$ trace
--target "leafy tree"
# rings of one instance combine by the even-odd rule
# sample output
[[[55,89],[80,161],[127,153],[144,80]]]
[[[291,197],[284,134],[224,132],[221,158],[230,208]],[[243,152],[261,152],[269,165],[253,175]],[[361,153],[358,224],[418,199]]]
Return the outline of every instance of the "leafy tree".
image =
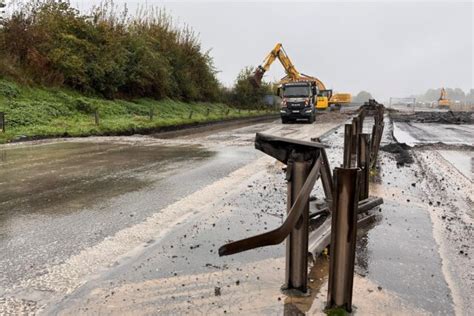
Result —
[[[261,87],[256,87],[252,85],[250,80],[253,76],[254,71],[253,67],[248,66],[241,70],[237,77],[232,93],[232,103],[242,107],[246,107],[248,108],[260,105],[263,103],[263,99],[265,95],[272,93],[270,87],[269,83],[262,82]]]
[[[215,101],[218,97],[218,84],[211,58],[208,52],[203,53],[197,36],[190,27],[178,28],[173,24],[171,18],[164,11],[152,10],[139,17],[128,17],[126,9],[121,12],[117,11],[111,0],[107,0],[86,15],[82,14],[67,2],[58,2],[54,0],[37,1],[31,0],[2,22],[0,29],[0,74],[9,75],[11,72],[7,65],[11,64],[39,84],[66,86],[81,91],[113,98],[119,96],[134,97],[173,98],[189,101]]]
[[[418,97],[419,100],[427,102],[437,101],[439,98],[441,94],[441,88],[436,88],[438,89],[428,89],[425,94]],[[466,96],[463,90],[459,88],[451,89],[453,88],[446,88],[446,92],[449,99],[454,100],[464,101],[466,97]]]

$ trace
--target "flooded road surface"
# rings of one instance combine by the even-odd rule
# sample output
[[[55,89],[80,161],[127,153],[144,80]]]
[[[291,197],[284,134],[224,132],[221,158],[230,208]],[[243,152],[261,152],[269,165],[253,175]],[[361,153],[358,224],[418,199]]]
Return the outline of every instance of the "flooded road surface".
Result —
[[[22,281],[47,272],[49,266],[59,263],[121,229],[140,222],[158,210],[227,174],[254,158],[257,153],[243,148],[228,148],[224,151],[203,149],[195,145],[165,146],[151,143],[145,145],[129,143],[111,143],[65,142],[25,147],[0,149],[0,194],[0,264],[1,268],[0,289],[7,289]]]
[[[116,165],[104,159],[92,170],[108,185],[94,186],[94,180],[78,181],[87,177],[87,168],[69,169],[57,158],[56,167],[41,168],[38,178],[20,177],[29,183],[39,182],[49,170],[63,170],[77,181],[65,182],[62,186],[90,192],[75,202],[65,199],[57,204],[39,203],[39,210],[23,211],[27,203],[15,213],[4,211],[10,225],[25,222],[2,238],[2,247],[11,253],[0,262],[10,272],[1,278],[5,287],[0,296],[0,312],[27,312],[60,315],[83,314],[208,314],[283,315],[323,314],[327,290],[327,258],[323,256],[310,268],[311,295],[301,298],[285,296],[280,291],[285,271],[285,245],[281,244],[224,257],[218,257],[217,249],[225,243],[273,229],[281,225],[286,212],[286,183],[283,165],[253,149],[255,131],[305,140],[324,135],[323,141],[330,146],[328,157],[332,168],[341,164],[344,115],[319,116],[315,125],[301,124],[260,123],[248,126],[163,139],[147,137],[90,138],[72,141],[67,152],[79,154],[94,151],[93,147],[104,145],[97,153],[113,154],[119,147],[127,153]],[[456,244],[447,246],[432,225],[443,210],[451,211],[464,207],[465,187],[450,193],[455,201],[433,200],[434,188],[428,187],[423,163],[398,169],[393,154],[381,152],[378,175],[371,185],[371,194],[383,197],[385,202],[373,225],[361,231],[358,243],[353,302],[357,313],[364,315],[396,314],[415,315],[459,313],[470,306],[466,299],[471,293],[468,274],[461,274],[447,257],[469,249]],[[133,186],[114,185],[124,191],[109,189],[122,176]],[[12,189],[8,199],[20,201],[25,196]],[[455,257],[464,266],[472,265],[471,256]],[[392,141],[390,123],[386,122],[385,144]],[[319,183],[311,194],[321,199],[323,191]],[[461,237],[463,245],[473,240],[467,232]],[[139,163],[131,163],[136,152],[141,152]],[[43,267],[27,265],[44,259]],[[51,188],[50,199],[62,190]],[[147,151],[170,151],[155,156]],[[14,251],[31,259],[19,260]],[[11,182],[21,188],[21,180]],[[25,228],[36,232],[23,234]],[[30,194],[33,199],[41,190]],[[76,164],[85,163],[78,157]],[[74,158],[66,154],[66,160]]]
[[[465,145],[474,146],[474,124],[464,124],[460,125],[452,124],[425,123],[405,122],[393,122],[394,127],[393,131],[394,137],[398,142],[408,144],[406,145],[413,146],[419,144],[442,143],[449,145]]]
[[[99,137],[9,145],[0,147],[0,252],[0,313],[37,312],[91,280],[120,265],[140,252],[144,245],[152,247],[159,238],[180,234],[180,225],[186,223],[207,207],[214,207],[229,191],[241,186],[242,181],[263,170],[253,168],[259,164],[250,164],[251,173],[229,178],[229,174],[233,174],[252,162],[259,161],[263,155],[252,147],[255,132],[262,131],[283,135],[296,131],[307,139],[318,134],[315,125],[296,124],[286,127],[277,122],[269,122],[169,139],[149,137]],[[340,119],[322,126],[324,132],[340,123]],[[184,271],[184,266],[175,266]],[[168,265],[168,270],[176,268]],[[215,238],[215,232],[209,233]]]

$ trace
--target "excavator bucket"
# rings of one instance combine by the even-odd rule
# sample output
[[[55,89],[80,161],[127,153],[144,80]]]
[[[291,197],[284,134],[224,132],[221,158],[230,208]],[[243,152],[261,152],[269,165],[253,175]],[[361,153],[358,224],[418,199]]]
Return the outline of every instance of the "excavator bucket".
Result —
[[[258,88],[261,86],[261,82],[264,74],[264,71],[259,67],[258,67],[255,72],[253,76],[249,79],[251,84],[256,88]]]

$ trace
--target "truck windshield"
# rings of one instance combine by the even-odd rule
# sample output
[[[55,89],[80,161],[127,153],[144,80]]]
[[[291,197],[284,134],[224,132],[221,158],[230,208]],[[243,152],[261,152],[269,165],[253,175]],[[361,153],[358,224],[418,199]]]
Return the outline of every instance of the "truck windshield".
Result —
[[[287,86],[284,88],[283,95],[285,97],[307,97],[310,95],[310,91],[309,86]]]

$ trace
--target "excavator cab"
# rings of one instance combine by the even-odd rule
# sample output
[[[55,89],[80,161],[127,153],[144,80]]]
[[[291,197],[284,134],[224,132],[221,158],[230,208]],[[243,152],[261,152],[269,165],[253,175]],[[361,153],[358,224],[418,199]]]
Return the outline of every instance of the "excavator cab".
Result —
[[[327,89],[325,90],[320,90],[317,97],[316,109],[321,110],[328,108],[329,104],[329,100],[331,99],[333,91],[331,89]]]

